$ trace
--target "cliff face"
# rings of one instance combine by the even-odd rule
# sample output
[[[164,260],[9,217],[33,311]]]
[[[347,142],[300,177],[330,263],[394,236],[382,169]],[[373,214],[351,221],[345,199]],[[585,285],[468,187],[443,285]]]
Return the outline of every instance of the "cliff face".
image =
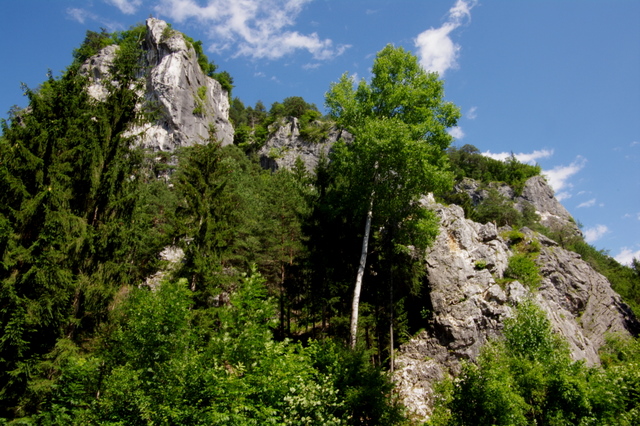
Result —
[[[542,176],[535,176],[527,180],[521,193],[518,196],[513,189],[509,185],[497,182],[489,184],[489,188],[494,188],[505,198],[514,202],[514,207],[521,212],[529,205],[534,208],[540,219],[542,225],[555,230],[565,228],[576,234],[581,235],[581,232],[568,211],[555,197],[553,190],[546,182]],[[477,205],[487,198],[489,191],[487,186],[472,179],[466,178],[454,187],[456,191],[468,194],[473,204]]]
[[[260,161],[263,168],[274,170],[281,168],[292,168],[299,157],[308,171],[313,172],[318,163],[319,159],[323,156],[328,156],[334,143],[339,140],[342,139],[348,142],[352,140],[352,135],[344,131],[339,130],[334,127],[330,128],[326,137],[322,140],[318,142],[307,141],[302,138],[300,134],[300,124],[298,119],[293,116],[275,124],[276,128],[272,135],[258,153],[260,157]]]
[[[463,210],[458,206],[444,206],[434,202],[432,198],[424,198],[424,205],[436,211],[440,219],[440,233],[437,240],[426,255],[428,283],[431,305],[431,317],[425,324],[425,330],[399,348],[394,376],[405,404],[419,417],[426,417],[430,414],[433,394],[432,385],[447,374],[459,374],[461,360],[475,360],[482,346],[490,339],[500,335],[505,319],[513,314],[513,307],[524,298],[532,298],[544,309],[555,330],[567,340],[574,360],[583,360],[589,365],[599,365],[598,349],[603,345],[606,333],[637,334],[638,321],[611,287],[607,279],[595,271],[575,253],[565,250],[549,239],[524,228],[525,238],[530,241],[537,239],[540,249],[536,262],[543,280],[537,290],[530,290],[517,281],[499,285],[495,280],[502,278],[512,251],[493,223],[483,225],[464,218]],[[557,210],[550,212],[544,210],[545,203],[555,209],[557,200],[539,199],[529,198],[542,217],[559,216]],[[543,179],[535,177],[526,186],[536,187],[547,186]],[[548,187],[541,194],[547,193]]]
[[[144,91],[140,92],[140,105],[150,106],[158,113],[153,121],[141,127],[131,128],[130,133],[138,135],[141,146],[153,150],[172,151],[177,147],[203,143],[209,140],[211,131],[216,139],[224,145],[233,143],[233,128],[229,120],[229,105],[228,94],[217,81],[205,75],[198,64],[196,52],[185,40],[182,34],[171,29],[165,21],[151,18],[146,21],[147,34],[142,46],[145,53],[139,78],[144,81]],[[84,63],[80,71],[87,74],[90,79],[89,93],[96,99],[103,99],[107,94],[102,82],[109,77],[109,68],[118,50],[118,46],[110,45]]]

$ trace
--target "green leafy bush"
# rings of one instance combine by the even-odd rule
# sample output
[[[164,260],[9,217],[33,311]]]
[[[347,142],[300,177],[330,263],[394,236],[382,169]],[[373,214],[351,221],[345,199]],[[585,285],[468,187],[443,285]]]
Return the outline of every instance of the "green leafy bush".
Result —
[[[511,186],[517,195],[521,193],[527,180],[531,177],[540,175],[541,171],[541,167],[520,163],[513,155],[504,161],[496,160],[482,155],[478,149],[472,145],[465,145],[461,148],[451,147],[448,150],[449,159],[455,174],[458,181],[465,177],[471,178],[485,183],[494,182],[503,182]]]
[[[552,330],[551,325],[544,313],[533,301],[525,301],[518,306],[515,317],[505,323],[504,340],[495,340],[485,346],[477,360],[477,364],[467,363],[463,365],[462,372],[458,378],[438,385],[437,405],[428,425],[524,425],[537,424],[582,425],[599,424],[634,425],[640,418],[640,404],[637,396],[640,389],[640,374],[636,363],[618,363],[619,348],[635,347],[632,351],[621,350],[638,361],[637,341],[629,340],[610,349],[614,361],[605,369],[598,367],[588,368],[581,362],[572,361],[568,347]]]
[[[508,266],[504,273],[504,277],[520,281],[524,285],[533,290],[538,287],[542,279],[539,273],[538,267],[528,254],[524,253],[517,253],[510,257],[508,261]]]

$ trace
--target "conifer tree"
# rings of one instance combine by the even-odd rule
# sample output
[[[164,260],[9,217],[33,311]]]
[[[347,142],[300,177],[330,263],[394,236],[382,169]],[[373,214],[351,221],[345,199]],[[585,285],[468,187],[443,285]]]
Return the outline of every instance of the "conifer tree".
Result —
[[[125,132],[137,117],[134,85],[139,55],[140,29],[121,35],[119,52],[112,68],[112,81],[106,84],[109,95],[103,102],[91,98],[86,90],[87,78],[79,73],[80,64],[74,63],[59,79],[52,76],[36,90],[26,89],[30,105],[9,123],[3,122],[3,137],[0,143],[0,220],[2,236],[0,280],[0,320],[3,332],[0,341],[0,402],[3,415],[31,410],[47,389],[65,353],[61,340],[76,342],[89,336],[104,318],[111,298],[119,286],[145,272],[137,266],[139,226],[134,227],[140,177],[141,152],[132,148],[133,137]]]

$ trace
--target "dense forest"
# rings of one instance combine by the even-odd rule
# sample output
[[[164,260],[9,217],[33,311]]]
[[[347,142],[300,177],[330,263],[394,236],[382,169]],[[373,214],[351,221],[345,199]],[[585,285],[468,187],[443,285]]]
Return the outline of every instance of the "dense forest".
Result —
[[[401,48],[387,46],[375,57],[371,81],[355,84],[347,73],[329,88],[326,99],[327,116],[298,96],[274,103],[268,112],[262,102],[247,108],[239,98],[231,99],[230,119],[236,130],[233,145],[222,147],[212,134],[208,143],[183,148],[175,152],[146,152],[126,130],[154,118],[153,108],[137,108],[144,25],[113,34],[90,32],[74,54],[74,62],[58,77],[51,76],[36,89],[24,88],[30,104],[2,121],[0,153],[0,424],[84,425],[177,424],[333,424],[376,425],[413,424],[397,397],[389,374],[395,349],[425,324],[429,302],[423,253],[439,232],[435,215],[416,201],[430,191],[443,202],[462,204],[469,219],[533,229],[580,253],[605,276],[636,312],[640,312],[640,264],[624,267],[568,231],[543,229],[532,212],[517,212],[510,201],[495,194],[477,206],[452,190],[454,183],[467,176],[484,183],[502,181],[520,191],[527,178],[540,174],[540,167],[487,159],[474,147],[453,148],[446,129],[455,125],[460,110],[444,99],[443,81],[421,69],[415,57]],[[602,355],[603,368],[589,368],[573,360],[534,305],[525,303],[505,330],[505,339],[489,344],[477,364],[466,364],[461,378],[443,382],[432,424],[637,424],[640,419],[640,348],[637,342],[612,336]],[[255,154],[283,117],[299,118],[302,137],[319,143],[332,125],[354,134],[354,143],[339,142],[312,174],[300,163],[290,170],[261,170]],[[106,88],[110,94],[102,102],[89,97],[87,76],[78,71],[83,62],[108,44],[120,45]],[[231,93],[233,79],[206,59],[200,42],[187,39],[196,51],[201,68]]]

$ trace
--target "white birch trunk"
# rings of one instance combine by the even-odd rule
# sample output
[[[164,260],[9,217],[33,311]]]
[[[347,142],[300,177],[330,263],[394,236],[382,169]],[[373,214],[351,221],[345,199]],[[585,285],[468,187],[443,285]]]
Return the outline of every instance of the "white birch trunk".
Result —
[[[367,217],[363,239],[361,256],[357,275],[352,304],[352,308],[350,328],[350,345],[351,349],[355,349],[356,345],[358,324],[359,302],[361,291],[368,250],[368,244],[372,217],[372,213],[374,198],[374,193],[371,194],[370,205],[367,213]]]

